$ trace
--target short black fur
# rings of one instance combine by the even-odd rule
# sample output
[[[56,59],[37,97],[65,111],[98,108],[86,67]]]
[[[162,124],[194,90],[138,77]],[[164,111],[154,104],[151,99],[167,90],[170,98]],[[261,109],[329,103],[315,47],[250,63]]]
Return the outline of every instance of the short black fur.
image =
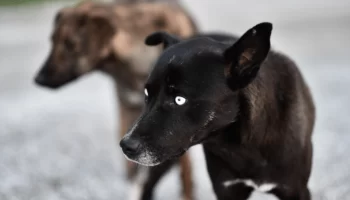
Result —
[[[180,41],[164,33],[158,33],[146,39],[148,45],[157,45],[161,42],[169,44],[159,59],[149,77],[146,86],[146,107],[141,117],[121,142],[121,147],[128,158],[143,165],[154,166],[181,155],[193,145],[203,144],[209,173],[217,198],[221,200],[247,200],[254,189],[273,194],[283,200],[310,200],[310,193],[307,186],[312,164],[312,146],[311,139],[315,118],[315,109],[309,89],[297,67],[288,57],[270,50],[270,39],[272,28],[271,23],[261,23],[250,29],[240,39],[225,35],[204,35],[184,41]]]

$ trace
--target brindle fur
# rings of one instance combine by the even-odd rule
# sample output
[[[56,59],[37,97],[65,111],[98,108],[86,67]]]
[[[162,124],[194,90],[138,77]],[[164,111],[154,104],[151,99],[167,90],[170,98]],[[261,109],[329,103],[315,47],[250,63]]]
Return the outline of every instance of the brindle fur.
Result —
[[[188,13],[178,5],[169,5],[162,3],[122,3],[113,5],[89,2],[84,2],[76,6],[62,9],[56,16],[52,38],[52,47],[49,57],[35,79],[38,84],[52,88],[57,88],[70,82],[92,71],[99,70],[111,76],[115,82],[119,107],[120,120],[119,137],[124,135],[141,112],[144,100],[143,86],[152,65],[161,52],[161,48],[148,49],[144,43],[144,38],[152,32],[159,30],[170,32],[182,38],[190,37],[197,32],[197,28]],[[180,159],[183,187],[183,197],[188,200],[192,199],[192,192],[191,167],[189,154]],[[156,178],[149,176],[152,184],[148,184],[147,189],[152,190],[158,180],[172,165],[167,164],[163,169],[157,168],[151,171]],[[127,167],[129,179],[135,176],[136,165],[128,161]],[[148,194],[142,199],[150,199],[152,195]]]

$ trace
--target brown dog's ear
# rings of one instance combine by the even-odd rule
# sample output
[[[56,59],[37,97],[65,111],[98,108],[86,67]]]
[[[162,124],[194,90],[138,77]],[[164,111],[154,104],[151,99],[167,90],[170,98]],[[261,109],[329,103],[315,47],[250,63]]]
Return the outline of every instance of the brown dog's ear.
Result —
[[[72,17],[78,14],[82,15],[88,12],[95,4],[91,1],[83,1],[79,3],[74,7],[66,7],[61,9],[56,15],[54,21],[55,24],[58,24],[61,20],[62,18],[67,17]]]
[[[65,15],[67,15],[72,12],[72,8],[67,8],[69,7],[65,8],[64,8],[59,11],[56,15],[54,20],[54,24],[57,25]]]
[[[235,90],[243,88],[249,84],[256,76],[260,68],[260,66],[267,56],[270,49],[270,38],[272,30],[272,24],[265,22],[257,25],[247,31],[234,45],[227,49],[224,53],[224,58],[229,64],[225,70],[225,74],[228,84],[231,89]]]
[[[111,49],[109,49],[112,40],[116,32],[116,28],[113,23],[113,16],[108,15],[108,13],[106,13],[98,11],[95,12],[93,11],[87,13],[85,25],[88,31],[90,41],[86,41],[91,45],[91,49],[97,49],[101,50],[101,56],[107,56],[107,55]]]
[[[145,42],[146,45],[153,46],[158,45],[162,43],[163,43],[164,49],[168,48],[168,47],[180,42],[180,39],[175,36],[172,35],[165,32],[156,32],[146,37]]]

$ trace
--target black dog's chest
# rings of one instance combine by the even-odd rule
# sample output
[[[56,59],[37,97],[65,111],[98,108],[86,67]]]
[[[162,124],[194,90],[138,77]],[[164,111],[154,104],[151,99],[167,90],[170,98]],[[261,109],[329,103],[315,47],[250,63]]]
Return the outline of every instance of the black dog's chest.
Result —
[[[231,151],[227,151],[226,152],[227,148],[221,151],[217,149],[213,150],[212,146],[208,145],[204,145],[204,152],[205,152],[208,170],[210,177],[215,188],[219,188],[225,190],[230,190],[230,188],[239,185],[243,185],[249,187],[254,190],[267,193],[278,187],[278,181],[274,178],[269,175],[268,165],[266,160],[259,155],[252,149],[247,149],[235,147],[231,147]]]
[[[267,159],[263,158],[258,150],[239,146],[237,145],[233,145],[229,147],[224,144],[220,145],[220,147],[216,146],[217,145],[204,144],[205,154],[209,156],[208,160],[212,160],[215,156],[215,164],[220,165],[224,168],[229,168],[232,173],[238,178],[248,178],[250,179],[263,178],[263,176],[268,164]]]

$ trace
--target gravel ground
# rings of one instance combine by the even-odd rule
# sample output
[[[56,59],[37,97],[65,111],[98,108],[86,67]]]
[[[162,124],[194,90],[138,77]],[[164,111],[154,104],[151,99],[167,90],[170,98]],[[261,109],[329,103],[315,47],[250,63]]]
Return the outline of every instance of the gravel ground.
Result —
[[[128,184],[124,177],[124,160],[119,148],[116,144],[117,117],[112,81],[102,74],[93,73],[55,92],[35,86],[31,79],[42,63],[49,49],[48,37],[51,30],[52,17],[63,3],[52,2],[35,6],[25,7],[0,8],[0,200],[121,200],[126,199]],[[261,4],[261,1],[253,0],[242,2],[225,0],[185,0],[184,3],[197,19],[203,30],[222,30],[239,34],[262,20],[274,22],[274,29],[272,42],[275,49],[283,51],[292,57],[299,65],[312,89],[317,107],[317,123],[313,138],[315,150],[313,174],[310,183],[314,199],[321,200],[341,200],[350,199],[350,161],[345,153],[350,152],[350,127],[348,113],[350,109],[347,103],[350,101],[350,78],[349,58],[350,42],[350,1],[340,0],[336,2],[321,0],[308,2],[297,0],[288,3],[275,0],[270,0],[268,4]],[[208,178],[200,145],[191,150],[194,163],[195,181],[198,200],[215,200]],[[177,168],[162,180],[157,191],[156,200],[178,199],[179,189]],[[267,195],[255,194],[251,199],[276,199]]]

